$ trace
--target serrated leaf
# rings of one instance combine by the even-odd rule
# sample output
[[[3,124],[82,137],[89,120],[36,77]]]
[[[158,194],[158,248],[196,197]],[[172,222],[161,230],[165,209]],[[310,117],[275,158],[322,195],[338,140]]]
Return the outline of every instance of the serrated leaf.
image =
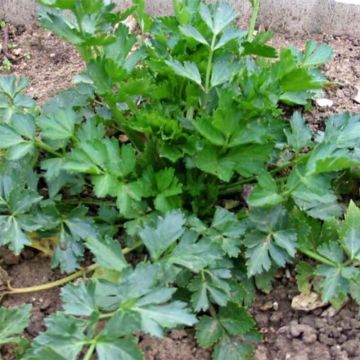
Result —
[[[215,50],[219,49],[222,47],[223,47],[229,42],[233,40],[239,39],[244,37],[247,33],[246,31],[238,29],[229,28],[227,29],[226,29],[220,38],[215,46]]]
[[[231,80],[238,70],[238,66],[235,64],[223,60],[219,60],[214,63],[211,78],[211,86],[214,87],[218,86],[227,82]]]
[[[217,246],[206,239],[205,239],[195,243],[191,243],[182,239],[179,244],[172,253],[168,255],[165,259],[168,263],[178,265],[188,269],[193,272],[198,273],[206,267],[222,257],[222,252]]]
[[[282,230],[267,234],[256,230],[249,233],[245,236],[244,243],[247,248],[246,253],[248,273],[249,276],[262,273],[264,271],[269,271],[272,265],[272,260],[279,266],[283,266],[293,258],[295,254],[297,236],[295,232],[291,230]]]
[[[86,336],[83,334],[86,326],[86,322],[61,313],[52,315],[45,320],[45,325],[47,326],[47,330],[35,338],[33,348],[36,355],[37,349],[41,350],[41,348],[46,347],[51,348],[55,353],[60,354],[69,360],[76,360],[84,345],[84,341],[86,341]]]
[[[208,316],[202,316],[199,321],[196,325],[196,336],[197,342],[201,347],[206,348],[210,348],[216,343],[223,337],[225,333],[218,319],[213,318]]]
[[[127,336],[140,331],[141,329],[141,319],[138,313],[120,310],[116,312],[106,324],[103,332],[105,336],[114,337],[120,337]]]
[[[137,338],[125,339],[116,339],[112,338],[100,337],[96,345],[96,350],[99,360],[140,360],[144,359],[143,355],[137,345]]]
[[[185,325],[190,326],[194,325],[197,321],[195,316],[191,314],[185,303],[178,301],[176,301],[169,304],[161,305],[150,305],[143,307],[134,307],[133,310],[139,313],[141,317],[142,329],[143,331],[152,335],[160,337],[163,336],[163,332],[161,328],[172,328],[178,325]]]
[[[323,44],[318,45],[315,41],[308,41],[306,44],[304,53],[303,55],[302,64],[306,66],[318,66],[326,63],[331,60],[333,52],[332,48],[329,45]]]
[[[91,251],[95,255],[97,264],[107,269],[119,271],[119,272],[123,269],[128,266],[121,249],[119,242],[107,236],[101,238],[90,237],[86,239],[86,245]]]
[[[284,132],[287,138],[288,143],[297,153],[303,148],[309,145],[311,140],[312,135],[310,130],[305,124],[304,119],[299,112],[295,112],[292,117],[290,121],[291,131],[285,129]]]
[[[84,316],[89,317],[93,312],[97,310],[95,299],[95,284],[91,282],[86,285],[84,283],[74,284],[70,284],[61,289],[61,298],[63,303],[64,313],[70,315],[80,316]]]
[[[157,224],[155,228],[148,225],[143,228],[139,233],[139,235],[150,253],[151,257],[156,260],[174,243],[180,238],[184,231],[185,219],[183,215],[180,211],[174,211],[167,214],[163,217],[159,217]]]
[[[0,245],[8,245],[10,249],[14,252],[15,255],[18,255],[26,245],[30,245],[31,241],[21,228],[18,222],[15,217],[9,216],[0,216],[0,223],[1,227],[0,232]]]
[[[227,333],[233,336],[242,336],[246,334],[250,331],[254,329],[256,324],[254,320],[248,312],[242,307],[234,303],[230,303],[225,307],[221,308],[219,312],[219,320]]]
[[[178,75],[193,81],[199,85],[200,87],[202,86],[202,82],[200,73],[198,68],[196,64],[192,62],[186,61],[182,64],[177,60],[169,60],[164,62]]]
[[[201,2],[200,9],[200,15],[209,28],[213,33],[215,35],[219,34],[222,30],[237,18],[238,16],[234,10],[229,4],[224,3],[220,3],[214,8],[213,15],[208,6],[202,3]]]
[[[207,40],[204,37],[197,29],[190,25],[185,25],[187,26],[180,26],[179,29],[184,35],[193,39],[200,43],[205,44],[203,45],[209,46],[209,44]]]
[[[65,141],[71,138],[74,134],[75,125],[78,121],[78,116],[70,107],[65,109],[60,109],[53,113],[45,113],[37,119],[38,126],[39,126],[45,139],[56,141]]]
[[[204,274],[196,276],[191,282],[188,287],[193,294],[191,297],[191,301],[196,312],[202,311],[206,311],[209,307],[211,301],[221,306],[225,306],[228,301],[230,297],[230,291],[231,289],[227,279],[231,278],[231,272],[227,269],[219,269],[220,271],[209,269]]]
[[[235,214],[223,208],[217,207],[214,216],[210,229],[206,233],[209,238],[214,242],[219,245],[226,254],[230,257],[236,257],[240,254],[241,236],[245,233],[246,229],[246,225],[242,222],[238,220]]]
[[[213,360],[252,360],[254,353],[254,348],[250,345],[244,342],[239,338],[233,337],[235,338],[224,337],[222,341],[214,348],[213,356]]]
[[[29,303],[16,308],[10,308],[0,307],[0,345],[11,344],[16,344],[21,340],[20,335],[23,331],[28,325],[30,317],[32,307]]]
[[[0,125],[0,144],[1,148],[6,149],[24,143],[25,141],[21,136],[21,135],[16,132],[13,128],[7,125]]]
[[[216,129],[212,124],[210,118],[200,118],[195,121],[193,121],[193,124],[196,130],[205,138],[211,143],[215,145],[220,146],[224,145],[226,139],[224,137],[220,130]]]
[[[205,146],[197,155],[195,161],[196,166],[201,170],[208,173],[212,174],[216,176],[220,179],[227,182],[230,180],[234,172],[235,162],[233,159],[226,157],[222,157],[219,153],[218,148],[214,146]]]
[[[284,200],[282,196],[278,193],[278,187],[276,182],[268,172],[263,171],[258,177],[258,183],[247,199],[249,206],[254,207],[259,207],[272,206],[280,204]]]
[[[322,298],[324,302],[327,302],[333,300],[342,295],[346,295],[349,287],[349,282],[344,276],[344,271],[346,271],[346,268],[336,267],[331,267],[327,265],[319,265],[316,269],[316,274],[323,277],[323,278],[320,284],[321,289],[322,293]]]
[[[287,188],[291,190],[291,195],[299,208],[306,212],[312,217],[324,220],[334,217],[338,217],[342,214],[342,210],[337,201],[337,198],[331,186],[331,177],[323,174],[317,175],[306,174],[306,169],[295,167],[287,180]]]

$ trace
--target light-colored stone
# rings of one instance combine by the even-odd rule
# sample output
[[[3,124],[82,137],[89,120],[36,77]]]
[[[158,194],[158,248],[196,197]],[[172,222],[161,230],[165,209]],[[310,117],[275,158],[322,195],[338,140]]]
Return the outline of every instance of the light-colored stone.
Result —
[[[261,0],[261,9],[259,19],[259,23],[272,30],[287,32],[290,34],[301,33],[325,33],[338,35],[345,34],[356,36],[360,36],[360,0]],[[0,0],[0,18],[4,18],[15,23],[29,23],[35,19],[35,0]],[[172,0],[147,0],[147,7],[151,14],[156,15],[167,15],[171,13],[172,9]],[[229,3],[233,4],[240,15],[242,22],[250,17],[251,10],[249,0],[228,0]],[[114,0],[123,7],[131,5],[131,0]],[[207,0],[214,2],[215,0]]]
[[[316,104],[320,107],[332,107],[334,103],[331,99],[323,98],[317,98],[315,101]]]
[[[300,294],[296,296],[292,299],[291,308],[294,310],[301,311],[310,312],[319,308],[321,308],[327,305],[327,304],[323,302],[318,294],[313,292],[308,293],[310,294]]]

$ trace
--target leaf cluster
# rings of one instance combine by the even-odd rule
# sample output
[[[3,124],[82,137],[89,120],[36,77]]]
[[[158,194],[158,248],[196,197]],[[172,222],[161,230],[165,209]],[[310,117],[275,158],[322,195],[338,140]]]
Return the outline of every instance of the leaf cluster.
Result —
[[[236,26],[237,13],[226,3],[208,5],[198,0],[174,0],[174,17],[151,18],[145,10],[145,1],[137,0],[125,12],[115,12],[113,3],[103,0],[38,0],[43,5],[38,16],[42,25],[77,48],[87,68],[74,79],[74,86],[39,106],[25,94],[27,80],[9,76],[0,77],[0,244],[18,254],[28,245],[52,257],[52,266],[69,273],[81,268],[85,256],[93,258],[95,271],[91,279],[65,286],[61,292],[63,309],[46,320],[46,331],[39,334],[23,359],[92,359],[96,354],[99,359],[142,359],[136,336],[140,331],[158,337],[173,327],[196,326],[196,337],[201,347],[214,347],[213,359],[250,359],[259,336],[247,310],[258,289],[269,292],[275,272],[293,262],[300,253],[318,262],[315,267],[303,262],[297,265],[299,289],[306,292],[312,287],[321,292],[324,300],[340,304],[349,296],[359,301],[359,208],[351,202],[343,220],[345,202],[358,179],[360,115],[338,114],[327,120],[323,131],[313,134],[299,110],[287,119],[283,108],[310,106],[312,100],[327,83],[318,67],[330,60],[332,52],[329,46],[309,41],[302,52],[292,47],[276,50],[268,44],[273,34],[259,32],[254,38]],[[138,18],[139,34],[130,33],[123,21],[131,14]],[[24,328],[0,330],[0,339],[8,342]],[[5,327],[12,324],[11,310],[2,309]]]

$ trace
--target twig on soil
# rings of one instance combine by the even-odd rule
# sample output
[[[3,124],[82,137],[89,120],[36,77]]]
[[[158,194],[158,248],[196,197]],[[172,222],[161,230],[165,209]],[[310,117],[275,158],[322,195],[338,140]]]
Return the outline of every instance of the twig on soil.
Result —
[[[8,45],[9,43],[9,27],[7,24],[3,29],[3,42],[2,51],[4,55],[7,59],[12,61],[16,61],[16,59],[9,51]]]

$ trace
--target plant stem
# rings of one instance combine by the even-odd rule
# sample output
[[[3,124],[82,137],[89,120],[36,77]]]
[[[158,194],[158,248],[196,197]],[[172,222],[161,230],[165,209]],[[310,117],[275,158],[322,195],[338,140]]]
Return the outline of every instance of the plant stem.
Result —
[[[21,288],[12,288],[9,283],[8,285],[9,291],[4,292],[4,296],[6,294],[22,294],[35,292],[42,291],[50,289],[64,285],[67,283],[72,281],[84,275],[97,269],[100,266],[97,264],[93,264],[72,274],[61,279],[51,282],[44,284],[29,287]]]
[[[213,36],[209,53],[209,57],[208,60],[206,73],[205,88],[205,93],[208,94],[210,90],[210,80],[212,69],[213,56],[215,51],[215,49],[214,51],[216,40],[217,35],[215,34],[213,34]]]
[[[253,40],[254,36],[254,33],[257,19],[260,7],[260,0],[251,0],[253,9],[248,31],[247,39],[249,42]]]
[[[100,265],[95,263],[72,274],[61,279],[51,282],[44,284],[38,285],[22,288],[12,288],[9,282],[8,285],[8,291],[5,291],[0,294],[0,298],[5,295],[30,293],[47,290],[64,285],[76,279],[89,273],[94,271],[100,267]],[[138,242],[133,247],[127,248],[123,248],[122,252],[125,256],[144,244],[142,242]]]
[[[299,248],[298,250],[305,255],[323,264],[330,265],[328,266],[335,267],[333,266],[337,267],[338,265],[337,263],[332,261],[325,257],[315,252],[310,250],[304,249]]]
[[[83,359],[84,360],[91,360],[92,357],[96,346],[96,343],[92,343],[88,349],[87,353],[86,354]]]
[[[79,205],[77,204],[95,205],[99,205],[97,206],[104,205],[114,205],[114,201],[110,201],[97,199],[89,198],[81,198],[77,199],[62,199],[60,203],[71,204]]]
[[[31,245],[26,245],[29,247],[35,249],[39,251],[45,255],[49,257],[52,257],[53,255],[53,251],[50,249],[49,249],[41,244],[40,241],[34,240],[33,239]]]
[[[48,145],[41,140],[39,139],[35,139],[35,145],[39,148],[57,157],[61,157],[62,155],[62,154],[56,151],[55,151]]]

